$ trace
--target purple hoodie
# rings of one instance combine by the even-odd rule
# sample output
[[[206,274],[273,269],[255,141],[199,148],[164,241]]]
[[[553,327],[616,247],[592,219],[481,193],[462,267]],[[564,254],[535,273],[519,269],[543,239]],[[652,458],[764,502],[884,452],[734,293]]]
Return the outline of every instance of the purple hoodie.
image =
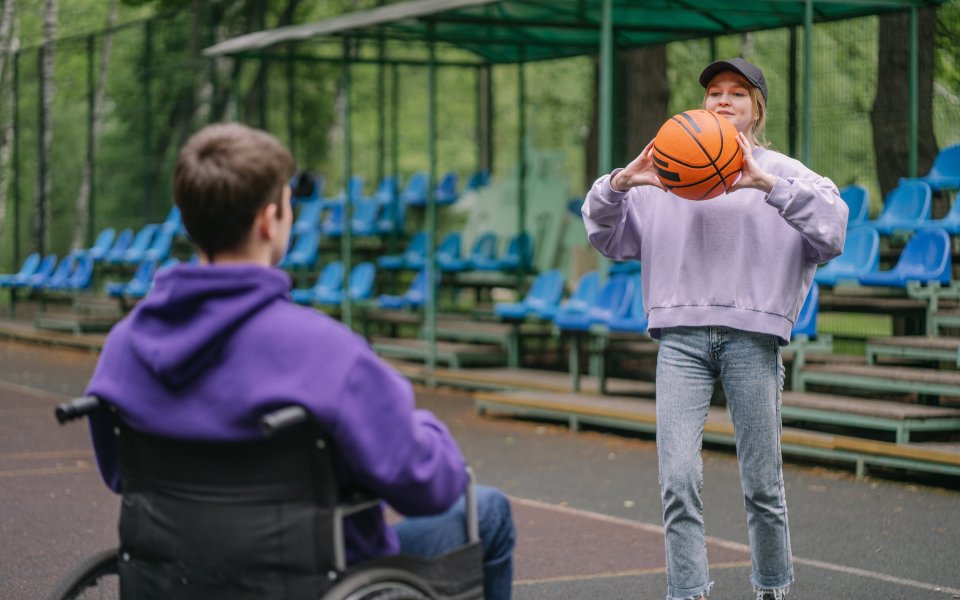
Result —
[[[779,179],[770,194],[754,189],[744,189],[706,201],[688,201],[652,186],[640,186],[622,193],[611,189],[609,174],[596,180],[581,208],[590,243],[606,257],[620,260],[640,259],[642,292],[651,335],[657,339],[661,328],[680,326],[723,326],[778,336],[782,344],[789,343],[790,334],[818,266],[841,254],[845,239],[848,210],[832,180],[818,175],[796,160],[768,149],[754,148],[753,156],[764,170]]]
[[[127,425],[145,433],[181,439],[243,441],[260,437],[259,416],[290,403],[303,406],[325,427],[346,464],[351,480],[378,495],[401,513],[408,515],[436,514],[451,506],[467,487],[463,457],[445,426],[429,412],[415,409],[413,392],[409,382],[377,357],[364,340],[338,322],[314,310],[297,306],[289,300],[290,279],[283,271],[254,265],[176,266],[159,272],[151,293],[111,331],[87,391],[116,406]],[[353,561],[397,552],[399,543],[392,529],[385,525],[382,510],[358,516],[347,530],[349,556]],[[115,491],[121,492],[115,440],[103,421],[92,420],[91,429],[102,478]]]

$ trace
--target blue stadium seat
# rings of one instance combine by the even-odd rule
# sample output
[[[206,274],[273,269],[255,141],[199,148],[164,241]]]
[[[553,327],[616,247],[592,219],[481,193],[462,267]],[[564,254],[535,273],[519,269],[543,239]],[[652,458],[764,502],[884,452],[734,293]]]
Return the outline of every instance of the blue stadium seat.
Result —
[[[610,277],[601,289],[594,303],[583,313],[578,313],[559,311],[554,319],[554,324],[562,331],[588,331],[592,325],[601,324],[607,324],[614,318],[627,315],[633,298],[632,294],[637,282],[637,276],[621,274]]]
[[[849,211],[847,230],[864,224],[868,218],[869,197],[866,187],[856,184],[851,184],[840,190],[840,196],[848,206]]]
[[[65,290],[74,291],[85,290],[90,288],[93,282],[94,260],[88,256],[84,256],[77,259],[76,264],[64,288]]]
[[[348,290],[349,298],[353,301],[369,299],[372,295],[376,274],[376,269],[372,262],[360,262],[351,269],[348,282]],[[328,305],[339,305],[343,300],[343,293],[342,289],[324,291],[320,294],[315,294],[313,301],[315,304]]]
[[[17,273],[0,275],[0,287],[15,287],[17,283],[24,282],[37,270],[41,262],[41,258],[39,253],[32,253],[26,257]]]
[[[952,235],[960,235],[960,203],[955,198],[948,212],[943,218],[931,220],[922,224],[918,229],[935,228],[939,228],[943,229]]]
[[[292,227],[292,233],[299,234],[312,230],[320,229],[320,218],[324,204],[319,200],[311,200],[301,203],[295,222]]]
[[[160,226],[161,231],[168,231],[174,234],[178,234],[183,231],[183,227],[180,209],[175,204],[170,210],[165,220]]]
[[[817,336],[817,320],[819,309],[819,285],[814,281],[809,290],[791,332],[791,338],[795,338],[799,336],[804,336],[809,340],[815,340]]]
[[[458,232],[451,232],[446,235],[437,246],[436,253],[436,263],[440,271],[449,272],[457,271],[464,264],[461,257],[462,235]]]
[[[104,254],[100,259],[109,264],[119,264],[123,260],[123,255],[132,243],[134,236],[132,229],[126,227],[117,235],[112,246],[109,251]]]
[[[7,287],[20,288],[39,288],[53,273],[57,265],[58,257],[55,253],[44,256],[37,268],[26,278],[12,283]]]
[[[359,200],[355,203],[353,208],[352,223],[352,233],[356,236],[372,236],[378,234],[378,216],[381,206],[378,200],[373,198]]]
[[[881,235],[891,235],[898,231],[912,232],[917,229],[930,219],[932,195],[929,185],[920,181],[911,181],[900,185],[888,194],[881,214],[873,221],[868,221],[864,224],[874,227]]]
[[[489,170],[478,170],[471,175],[465,187],[465,191],[475,192],[489,184],[490,174]]]
[[[417,172],[412,175],[408,181],[400,197],[402,204],[407,205],[424,206],[426,202],[428,183],[428,175],[423,172]]]
[[[472,250],[466,261],[466,268],[476,270],[495,270],[498,268],[496,255],[498,242],[498,237],[496,233],[492,232],[487,232],[480,235],[475,239]]]
[[[149,248],[143,254],[142,258],[156,260],[159,264],[169,257],[172,247],[173,240],[176,234],[176,230],[170,229],[165,229],[161,228],[154,238]]]
[[[641,285],[638,277],[634,286],[632,300],[629,308],[626,314],[614,316],[607,321],[607,327],[610,332],[641,334],[646,332],[648,327],[648,320],[644,308]]]
[[[896,264],[891,270],[871,272],[860,276],[859,281],[862,285],[906,287],[908,282],[933,283],[937,282],[949,286],[951,279],[951,244],[949,235],[942,229],[925,229],[916,233],[909,239]]]
[[[485,264],[492,265],[489,270],[497,268],[496,259],[497,236],[492,231],[476,236],[469,256],[465,258],[450,255],[442,257],[438,249],[438,262],[441,270],[447,272],[459,272],[474,269],[477,264],[483,265]]]
[[[543,319],[550,319],[556,311],[562,297],[564,289],[564,276],[559,270],[549,270],[536,275],[526,295],[520,302],[506,303],[495,303],[494,312],[499,318],[507,320],[522,320],[530,316],[534,316]]]
[[[425,270],[420,270],[414,277],[404,295],[395,295],[383,294],[377,297],[377,304],[380,308],[393,310],[409,308],[417,308],[423,305],[426,300],[427,289],[427,278]]]
[[[157,263],[153,260],[148,259],[141,262],[138,266],[130,280],[126,282],[108,282],[105,287],[105,291],[110,297],[119,298],[125,297],[140,298],[146,295],[152,285],[153,276],[157,268]]]
[[[397,199],[396,204],[391,200],[382,203],[378,220],[377,221],[377,232],[384,235],[395,232],[402,233],[405,228],[405,205]]]
[[[435,190],[434,198],[437,205],[449,205],[455,203],[459,198],[459,193],[457,189],[458,185],[458,174],[453,171],[449,171],[442,177]]]
[[[340,203],[335,203],[327,205],[320,229],[323,235],[327,237],[338,237],[342,235],[344,223],[344,204]]]
[[[576,285],[569,298],[563,301],[550,318],[555,319],[557,315],[561,313],[568,314],[583,314],[594,304],[601,287],[600,282],[600,272],[595,270],[586,273],[581,276]]]
[[[426,232],[420,231],[415,234],[411,237],[403,254],[382,256],[377,259],[377,265],[382,269],[389,271],[393,271],[422,268],[426,250],[427,238]]]
[[[396,177],[387,175],[383,177],[374,193],[370,198],[376,200],[382,204],[389,202],[393,199],[393,195],[398,192],[398,180]]]
[[[641,269],[641,263],[636,260],[631,260],[627,261],[613,261],[607,274],[611,276],[618,274],[628,274],[639,273]]]
[[[349,196],[352,201],[358,200],[364,197],[364,177],[360,175],[354,175],[350,177],[348,184]],[[347,195],[343,189],[336,195],[323,200],[325,206],[328,207],[338,204],[342,204],[346,199]]]
[[[344,267],[342,261],[332,261],[324,266],[317,278],[315,283],[312,287],[308,288],[295,289],[291,291],[291,297],[294,302],[304,305],[309,305],[318,297],[324,299],[332,298],[331,294],[340,294],[342,289]]]
[[[60,289],[66,285],[73,270],[76,260],[71,254],[61,259],[54,270],[49,276],[42,279],[35,280],[31,279],[30,287],[34,289],[56,290]]]
[[[522,261],[524,269],[528,271],[532,269],[533,257],[533,249],[531,236],[527,232],[523,232],[512,237],[508,243],[507,248],[503,256],[497,261],[498,269],[504,271],[518,271]]]
[[[900,182],[920,181],[928,184],[933,191],[952,190],[960,190],[960,144],[955,144],[939,151],[928,174],[918,178],[901,178]]]
[[[96,260],[101,259],[110,249],[116,236],[116,230],[110,226],[101,230],[93,244],[90,248],[73,250],[71,254],[77,257],[88,256]]]
[[[159,226],[151,223],[146,225],[138,231],[134,239],[128,248],[123,253],[121,258],[117,261],[110,261],[115,264],[120,263],[120,264],[131,265],[137,264],[142,261],[147,250],[153,240],[154,236],[159,229]]]
[[[841,280],[847,280],[858,281],[859,276],[879,270],[879,235],[875,229],[865,226],[848,230],[842,254],[818,269],[815,273],[814,279],[819,285],[834,286]]]
[[[310,230],[299,235],[289,249],[280,264],[280,268],[301,269],[308,269],[313,267],[316,263],[319,254],[320,234],[317,230]]]

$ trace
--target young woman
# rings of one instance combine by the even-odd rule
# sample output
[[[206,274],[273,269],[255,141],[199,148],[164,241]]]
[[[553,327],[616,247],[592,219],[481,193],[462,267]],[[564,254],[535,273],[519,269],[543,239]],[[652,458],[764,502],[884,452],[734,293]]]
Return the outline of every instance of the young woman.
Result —
[[[642,265],[642,289],[651,335],[660,341],[656,379],[657,439],[665,532],[668,600],[706,599],[710,592],[702,513],[702,437],[715,380],[721,380],[733,419],[752,558],[751,580],[758,600],[781,600],[794,580],[782,471],[780,406],[784,372],[779,347],[785,345],[818,265],[842,253],[848,211],[834,183],[797,161],[764,147],[767,86],[761,70],[740,57],[708,64],[698,80],[706,89],[703,107],[728,119],[740,131],[737,140],[744,157],[741,176],[725,195],[703,202],[687,201],[665,191],[657,177],[650,143],[632,163],[595,181],[582,210],[590,241],[603,255],[616,260],[639,259]]]

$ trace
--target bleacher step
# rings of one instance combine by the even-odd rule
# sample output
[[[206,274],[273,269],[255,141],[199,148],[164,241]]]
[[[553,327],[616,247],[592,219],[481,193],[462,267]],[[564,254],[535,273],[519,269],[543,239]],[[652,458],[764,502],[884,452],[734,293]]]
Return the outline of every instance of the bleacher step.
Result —
[[[472,365],[501,365],[506,363],[506,353],[502,347],[488,344],[476,344],[461,342],[437,341],[435,347],[435,358],[437,362],[446,364],[455,369]],[[395,338],[375,336],[371,338],[371,345],[380,356],[427,361],[429,349],[426,340],[407,338]]]
[[[475,368],[458,370],[441,368],[435,368],[434,379],[438,384],[470,390],[529,390],[560,394],[571,393],[570,375],[566,372],[519,368]],[[613,378],[608,378],[606,382],[609,397],[624,396],[641,396],[652,397],[656,391],[653,382]],[[387,359],[402,374],[414,381],[425,381],[426,376],[422,365]],[[599,380],[595,377],[584,375],[581,379],[581,390],[585,393],[598,395],[600,389]]]
[[[566,422],[574,431],[582,425],[593,425],[628,431],[655,432],[655,403],[649,400],[635,399],[630,400],[580,394],[524,391],[481,391],[474,394],[475,408],[482,414],[493,412],[552,419]],[[784,454],[845,461],[855,463],[858,475],[863,474],[868,466],[874,465],[956,475],[960,475],[960,448],[942,444],[899,444],[807,431],[784,427],[781,440]],[[727,445],[734,445],[733,426],[723,409],[712,407],[705,425],[704,440]]]
[[[875,362],[878,357],[893,358],[902,358],[924,360],[949,361],[960,366],[960,338],[943,336],[889,336],[891,337],[869,338],[866,344],[866,357],[869,362]]]
[[[799,381],[794,381],[794,388],[799,391],[804,391],[806,385],[811,383],[838,387],[885,392],[916,393],[940,396],[960,396],[960,371],[948,371],[915,367],[880,365],[813,364],[806,364],[798,373]]]

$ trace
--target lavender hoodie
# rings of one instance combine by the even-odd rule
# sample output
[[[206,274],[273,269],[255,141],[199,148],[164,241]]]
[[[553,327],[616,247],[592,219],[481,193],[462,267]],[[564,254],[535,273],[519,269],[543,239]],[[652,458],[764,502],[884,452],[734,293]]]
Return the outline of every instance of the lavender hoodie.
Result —
[[[844,244],[848,211],[832,181],[813,172],[798,161],[771,150],[756,147],[752,154],[762,168],[779,179],[770,194],[747,188],[706,201],[688,201],[651,186],[639,186],[622,193],[611,189],[609,174],[598,179],[591,188],[581,211],[591,244],[605,256],[616,260],[640,259],[642,267],[642,292],[651,335],[657,339],[662,328],[678,326],[723,326],[774,335],[786,344],[818,265],[840,255]]]
[[[259,438],[258,418],[273,409],[293,403],[305,407],[323,426],[336,443],[350,479],[377,494],[404,515],[438,514],[450,506],[466,489],[463,457],[445,426],[429,412],[415,409],[411,384],[376,356],[365,341],[340,323],[312,309],[295,306],[289,299],[290,278],[280,270],[251,265],[209,266],[181,265],[160,271],[150,294],[111,331],[87,391],[117,406],[126,424],[142,432],[175,438],[202,440],[249,440]],[[349,557],[355,560],[397,552],[399,543],[392,529],[385,525],[381,510],[358,515],[347,529]],[[90,426],[102,477],[113,490],[120,491],[117,448],[105,420],[93,420]]]

